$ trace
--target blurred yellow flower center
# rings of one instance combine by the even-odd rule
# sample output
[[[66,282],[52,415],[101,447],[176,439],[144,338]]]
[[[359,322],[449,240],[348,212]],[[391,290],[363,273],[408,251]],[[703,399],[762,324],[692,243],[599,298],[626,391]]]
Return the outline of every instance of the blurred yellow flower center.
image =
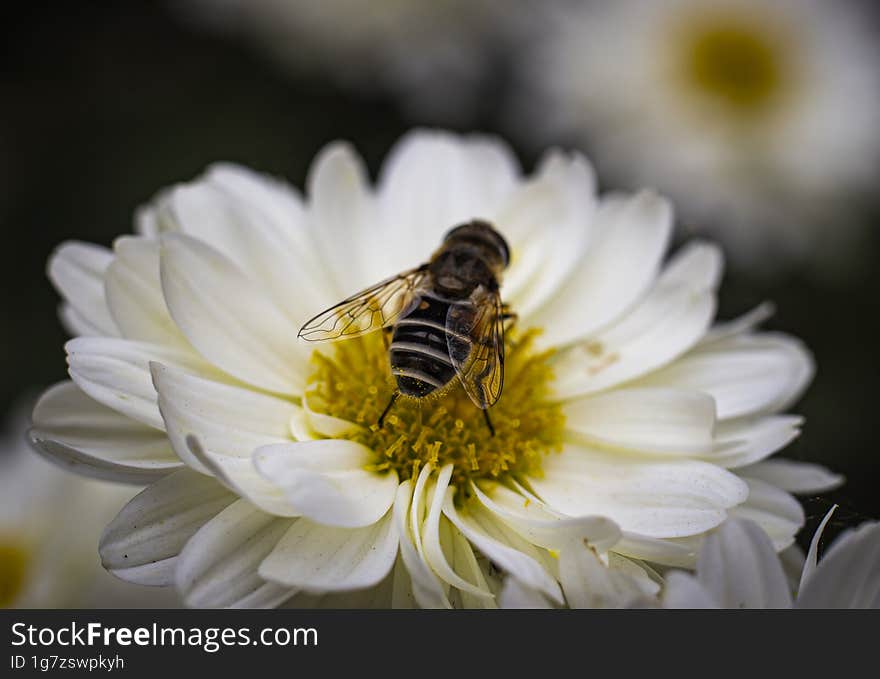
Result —
[[[740,114],[755,114],[764,112],[780,93],[785,80],[782,60],[777,39],[769,32],[749,23],[730,20],[707,19],[687,26],[675,43],[680,51],[686,86],[697,94],[725,104]]]
[[[489,412],[496,435],[491,435],[482,411],[472,403],[456,377],[445,390],[422,399],[400,397],[389,412],[381,429],[376,425],[396,386],[389,367],[387,351],[379,333],[338,343],[333,357],[317,352],[313,355],[314,370],[307,398],[309,407],[318,412],[356,423],[360,427],[343,436],[361,443],[376,452],[369,469],[381,472],[395,469],[401,479],[416,477],[423,465],[429,463],[437,467],[452,463],[454,467],[452,483],[466,490],[468,480],[485,478],[498,479],[508,475],[539,475],[544,455],[561,449],[564,421],[561,406],[547,401],[552,374],[549,365],[550,352],[537,353],[533,348],[534,331],[516,337],[507,332],[504,388],[501,397]]]
[[[20,545],[15,543],[0,540],[0,608],[7,608],[13,605],[25,586],[30,558],[29,552]]]

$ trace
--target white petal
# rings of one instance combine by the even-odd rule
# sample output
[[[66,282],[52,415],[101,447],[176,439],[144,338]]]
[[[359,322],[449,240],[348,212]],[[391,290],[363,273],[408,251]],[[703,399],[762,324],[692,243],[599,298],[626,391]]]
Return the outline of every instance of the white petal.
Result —
[[[427,562],[422,539],[422,527],[427,511],[427,492],[429,481],[434,469],[431,464],[424,464],[420,471],[413,489],[411,507],[409,513],[409,525],[414,545],[420,557]]]
[[[843,533],[828,550],[816,569],[803,586],[797,601],[797,608],[847,608],[880,609],[880,522],[867,522],[856,528]]]
[[[290,526],[291,520],[279,519],[256,509],[246,501],[240,500],[230,505],[201,527],[188,542],[178,557],[175,582],[187,606],[201,608],[272,608],[292,596],[296,590],[267,582],[258,575],[257,570],[260,564],[271,552]]]
[[[805,587],[807,580],[814,574],[818,564],[818,554],[819,544],[824,530],[839,505],[834,504],[829,510],[823,518],[812,537],[808,553],[805,555],[803,567],[798,587],[798,591],[802,591]]]
[[[484,558],[482,564],[477,558],[468,540],[451,523],[446,517],[442,516],[440,522],[444,550],[449,557],[454,571],[459,574],[468,582],[474,582],[479,590],[490,593],[491,597],[477,596],[461,590],[457,591],[464,609],[495,609],[499,607],[495,599],[498,593],[498,589],[487,574],[487,563]]]
[[[630,532],[624,532],[622,538],[614,547],[615,552],[627,557],[680,568],[691,568],[695,566],[698,554],[698,547],[692,538],[664,539],[653,538]]]
[[[137,421],[160,430],[164,430],[164,423],[160,413],[149,367],[150,362],[155,361],[198,372],[207,369],[202,361],[186,351],[159,345],[114,338],[89,338],[72,339],[65,346],[68,355],[69,373],[75,383],[92,398],[110,408]]]
[[[254,463],[258,471],[264,478],[282,489],[291,503],[302,515],[322,524],[350,528],[354,528],[372,525],[384,515],[394,502],[398,481],[396,472],[381,474],[365,469],[375,459],[372,451],[360,444],[345,440],[326,439],[320,440],[271,445],[258,448],[254,455]]]
[[[302,407],[296,406],[291,417],[290,424],[291,434],[294,440],[299,441],[315,440],[322,437],[310,425],[306,412]]]
[[[411,578],[401,555],[399,555],[391,574],[392,584],[392,591],[391,595],[390,608],[405,610],[412,610],[420,607],[414,592]],[[401,552],[403,551],[402,542],[401,544]],[[425,606],[427,609],[431,606]],[[395,517],[395,525],[397,521]]]
[[[176,188],[167,195],[163,207],[170,213],[182,232],[209,244],[233,262],[249,278],[297,325],[316,312],[310,308],[314,303],[320,310],[339,299],[332,289],[321,258],[317,257],[301,199],[295,189],[280,181],[232,164],[214,164],[203,177],[193,183]]]
[[[48,275],[56,289],[75,312],[76,318],[81,319],[89,328],[94,328],[97,334],[108,336],[117,336],[118,330],[109,312],[104,292],[104,275],[113,258],[112,253],[104,247],[80,242],[67,242],[58,247],[50,258],[48,265]]]
[[[823,493],[837,488],[844,483],[844,477],[829,470],[821,465],[793,460],[775,458],[739,468],[738,473],[744,476],[759,479],[792,493],[801,494]]]
[[[164,477],[133,498],[104,530],[99,548],[103,566],[122,579],[141,584],[158,585],[172,585],[177,557],[189,539],[204,524],[237,498],[211,478],[184,469]]]
[[[485,483],[482,490],[477,484],[472,484],[472,490],[480,502],[489,510],[526,540],[541,547],[558,550],[576,541],[580,542],[587,541],[597,550],[604,551],[615,545],[621,536],[620,530],[614,522],[601,516],[586,516],[571,518],[554,515],[544,509],[540,502],[531,500],[498,483]]]
[[[293,597],[283,604],[283,608],[298,609],[345,609],[352,610],[397,608],[393,604],[394,571],[376,585],[361,590],[315,593],[300,591]]]
[[[393,238],[399,242],[394,250],[414,256],[427,258],[438,245],[444,233],[458,224],[477,218],[485,218],[491,221],[513,188],[518,169],[510,151],[503,143],[493,138],[474,135],[462,137],[443,132],[416,131],[402,138],[390,152],[381,170],[378,190],[386,239]],[[396,267],[413,266],[401,261],[394,261]]]
[[[361,425],[336,417],[327,415],[311,409],[307,396],[302,399],[302,407],[294,405],[294,410],[289,423],[293,439],[297,441],[306,441],[324,438],[353,438],[349,435],[361,429]]]
[[[354,431],[362,429],[360,425],[346,420],[315,411],[310,406],[308,402],[308,394],[302,400],[303,410],[308,428],[322,437],[335,438],[345,438],[345,434],[350,434]],[[307,438],[318,438],[315,436],[310,436]]]
[[[45,392],[34,408],[31,438],[45,457],[65,468],[90,477],[129,483],[149,483],[182,466],[180,461],[174,453],[164,433],[141,424],[102,405],[87,396],[71,382],[63,382],[52,387]]]
[[[671,284],[684,285],[690,287],[694,290],[716,290],[720,284],[723,272],[723,255],[721,249],[715,244],[698,240],[691,240],[678,250],[665,266],[657,284]]]
[[[642,380],[644,384],[702,390],[715,398],[719,420],[756,414],[777,412],[786,408],[798,398],[813,376],[814,368],[811,356],[799,341],[784,335],[767,333],[753,336],[740,336],[710,344],[691,352],[680,360]]]
[[[159,396],[159,405],[171,443],[180,458],[197,469],[201,469],[199,463],[193,459],[185,440],[187,435],[195,435],[207,451],[217,454],[249,458],[259,446],[290,440],[289,422],[294,413],[295,406],[288,402],[250,390],[205,379],[159,363],[152,363],[151,368],[154,384]]]
[[[162,221],[157,206],[151,203],[138,206],[135,210],[133,220],[133,229],[135,234],[149,238],[157,238],[163,229]],[[160,196],[163,194],[160,190]]]
[[[770,302],[763,302],[752,310],[731,321],[716,324],[708,331],[699,344],[701,346],[732,337],[754,331],[762,322],[772,317],[775,312],[775,306]]]
[[[552,607],[547,599],[541,594],[535,590],[525,585],[513,577],[509,576],[505,579],[503,588],[499,597],[499,604],[502,609],[551,609]]]
[[[362,161],[348,144],[336,142],[322,149],[312,164],[307,181],[309,198],[309,231],[313,241],[313,256],[322,263],[335,298],[331,304],[397,272],[377,266],[385,259],[380,249],[386,246],[377,230],[379,223],[375,202],[369,186],[367,174]],[[426,253],[415,252],[410,255],[416,258],[404,267],[413,268]],[[318,305],[313,314],[325,307]]]
[[[58,309],[59,318],[65,330],[72,336],[107,336],[108,334],[99,327],[94,324],[70,305],[66,303],[62,303]],[[116,330],[108,336],[118,335],[118,330]]]
[[[161,290],[159,259],[159,244],[154,240],[136,237],[121,237],[114,242],[115,258],[107,269],[105,280],[107,304],[113,317],[123,336],[128,339],[177,346],[187,344],[169,313]]]
[[[271,553],[259,567],[259,576],[274,582],[315,592],[355,590],[372,586],[380,582],[391,571],[397,554],[399,539],[390,510],[384,518],[372,525],[351,529],[321,525],[304,518],[297,519],[284,535]]]
[[[712,398],[700,392],[659,388],[632,388],[617,390],[565,403],[566,428],[590,442],[646,452],[681,454],[693,454],[706,451],[712,446],[715,421],[715,405]]]
[[[251,458],[244,458],[212,453],[205,450],[198,438],[190,434],[184,439],[194,463],[190,465],[195,469],[204,469],[237,495],[248,500],[264,512],[278,516],[290,517],[299,516],[301,512],[291,504],[281,488],[262,477],[257,471]]]
[[[674,571],[667,574],[664,585],[662,600],[663,609],[714,609],[719,607],[718,603],[696,577],[679,571]]]
[[[570,516],[601,515],[613,520],[625,531],[641,534],[648,537],[676,537],[698,534],[718,525],[726,516],[726,509],[745,501],[749,492],[746,484],[734,475],[713,465],[698,461],[656,458],[641,458],[611,454],[583,447],[568,445],[561,453],[548,456],[544,461],[542,478],[530,478],[531,486],[550,507]]]
[[[509,574],[519,579],[525,584],[539,591],[558,603],[562,603],[561,592],[556,581],[538,559],[538,550],[510,531],[492,517],[491,513],[472,504],[466,513],[459,514],[449,496],[444,503],[444,513],[471,543],[488,558]]]
[[[578,153],[569,157],[553,150],[542,161],[534,177],[520,186],[510,197],[494,221],[494,225],[505,237],[511,249],[511,261],[503,276],[502,296],[523,319],[529,319],[549,301],[580,264],[593,232],[592,226],[595,209],[595,175],[589,163]]]
[[[775,415],[755,418],[746,418],[721,422],[717,427],[715,433],[715,444],[714,449],[701,457],[705,460],[726,468],[741,468],[763,459],[783,448],[800,435],[800,428],[803,423],[803,417]]]
[[[195,348],[210,361],[235,377],[266,390],[287,394],[301,394],[308,371],[306,350],[297,339],[298,328],[278,308],[267,294],[227,258],[206,244],[183,235],[171,234],[162,237],[161,274],[163,290],[172,317]]]
[[[804,570],[805,562],[805,554],[798,544],[794,541],[790,546],[779,552],[779,558],[788,581],[789,585],[791,591],[796,591],[799,586],[799,582]]]
[[[631,605],[642,607],[651,607],[657,603],[654,599],[659,593],[663,582],[663,578],[658,571],[644,561],[625,556],[613,550],[602,555],[602,562],[607,564],[608,568],[627,576],[641,593],[637,601],[633,601]]]
[[[449,487],[449,483],[453,470],[453,464],[448,464],[439,471],[434,487],[429,510],[422,527],[422,540],[425,559],[434,572],[442,579],[449,584],[476,597],[483,598],[492,598],[491,593],[464,579],[450,566],[444,553],[441,545],[440,524],[442,516],[442,508],[447,496],[451,497],[453,491]]]
[[[724,608],[791,608],[792,602],[787,580],[770,539],[758,525],[748,520],[731,519],[706,537],[699,557],[697,569],[699,580],[714,599]]]
[[[802,506],[793,496],[771,484],[756,478],[742,476],[749,486],[749,496],[746,502],[731,509],[730,516],[755,521],[770,537],[776,550],[780,551],[793,543],[795,536],[804,524],[804,515]]]
[[[446,609],[451,608],[445,589],[420,554],[414,542],[414,538],[410,528],[409,516],[413,497],[413,489],[411,480],[407,480],[399,485],[395,499],[393,515],[395,524],[400,541],[400,553],[401,559],[410,578],[409,586],[416,603],[423,608],[434,609]],[[398,599],[405,593],[398,590]]]
[[[558,292],[529,322],[546,329],[542,340],[549,345],[565,344],[587,336],[618,318],[646,293],[656,276],[671,234],[672,218],[670,203],[652,193],[642,192],[626,199],[607,199],[602,202],[595,217],[594,238],[580,265]]]
[[[637,581],[627,574],[611,568],[602,563],[594,550],[582,543],[575,543],[560,551],[559,560],[560,581],[569,607],[578,609],[601,608],[624,608],[636,606],[645,598],[644,592]]]
[[[667,364],[690,349],[706,331],[715,313],[714,274],[715,250],[703,247],[693,247],[680,252],[647,295],[633,309],[614,324],[561,355],[557,373],[565,376],[553,386],[561,398],[569,398],[576,395],[593,393],[644,375]],[[655,381],[651,386],[664,386]],[[694,272],[689,279],[685,272]]]

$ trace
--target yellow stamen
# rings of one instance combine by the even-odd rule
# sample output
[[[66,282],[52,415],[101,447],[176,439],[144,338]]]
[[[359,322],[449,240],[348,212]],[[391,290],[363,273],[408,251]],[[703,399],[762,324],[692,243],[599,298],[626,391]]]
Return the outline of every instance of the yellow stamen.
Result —
[[[401,479],[416,478],[422,465],[430,464],[437,467],[453,463],[452,483],[466,491],[470,481],[482,478],[498,479],[510,475],[540,475],[544,455],[561,449],[564,420],[561,406],[548,400],[552,374],[549,366],[550,352],[536,352],[533,347],[536,332],[527,332],[506,344],[506,370],[504,388],[500,400],[488,411],[495,430],[494,437],[486,425],[483,412],[472,403],[456,378],[440,393],[421,399],[399,397],[381,428],[376,425],[396,386],[389,369],[387,351],[378,334],[339,343],[332,358],[315,352],[307,397],[310,408],[335,417],[368,424],[344,435],[377,452],[368,468],[374,471],[396,470]]]
[[[388,457],[393,457],[396,451],[401,448],[407,439],[406,435],[402,433],[398,438],[387,450],[386,448],[385,455]],[[375,430],[378,431],[378,426]]]

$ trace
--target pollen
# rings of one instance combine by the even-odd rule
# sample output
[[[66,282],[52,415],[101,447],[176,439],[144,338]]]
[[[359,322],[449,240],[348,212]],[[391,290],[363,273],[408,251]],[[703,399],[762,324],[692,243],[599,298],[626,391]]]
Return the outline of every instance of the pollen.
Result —
[[[443,391],[424,398],[399,397],[380,428],[377,423],[396,386],[390,370],[386,348],[379,333],[334,344],[330,354],[317,350],[312,357],[313,371],[309,381],[308,405],[314,411],[357,423],[359,427],[342,435],[370,448],[376,454],[368,468],[379,473],[394,469],[402,480],[416,477],[423,465],[443,466],[453,463],[452,483],[467,495],[470,480],[485,479],[502,480],[506,477],[540,476],[544,456],[561,450],[564,426],[562,407],[549,399],[551,380],[550,351],[539,352],[533,347],[538,331],[528,331],[519,335],[508,331],[505,350],[505,378],[501,398],[488,410],[495,432],[493,436],[485,421],[484,414],[469,398],[456,377]]]

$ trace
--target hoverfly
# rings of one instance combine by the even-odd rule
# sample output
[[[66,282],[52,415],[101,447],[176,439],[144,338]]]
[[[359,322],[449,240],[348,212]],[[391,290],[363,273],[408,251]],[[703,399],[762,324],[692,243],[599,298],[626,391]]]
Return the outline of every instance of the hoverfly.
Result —
[[[427,263],[387,279],[344,300],[307,321],[299,332],[299,337],[313,342],[349,339],[382,329],[385,333],[391,372],[398,385],[377,423],[379,427],[400,394],[421,399],[444,389],[457,377],[473,403],[482,410],[490,433],[495,433],[487,411],[501,396],[504,376],[504,321],[515,317],[502,302],[499,289],[501,273],[509,265],[510,251],[505,239],[487,222],[476,220],[452,228]]]

